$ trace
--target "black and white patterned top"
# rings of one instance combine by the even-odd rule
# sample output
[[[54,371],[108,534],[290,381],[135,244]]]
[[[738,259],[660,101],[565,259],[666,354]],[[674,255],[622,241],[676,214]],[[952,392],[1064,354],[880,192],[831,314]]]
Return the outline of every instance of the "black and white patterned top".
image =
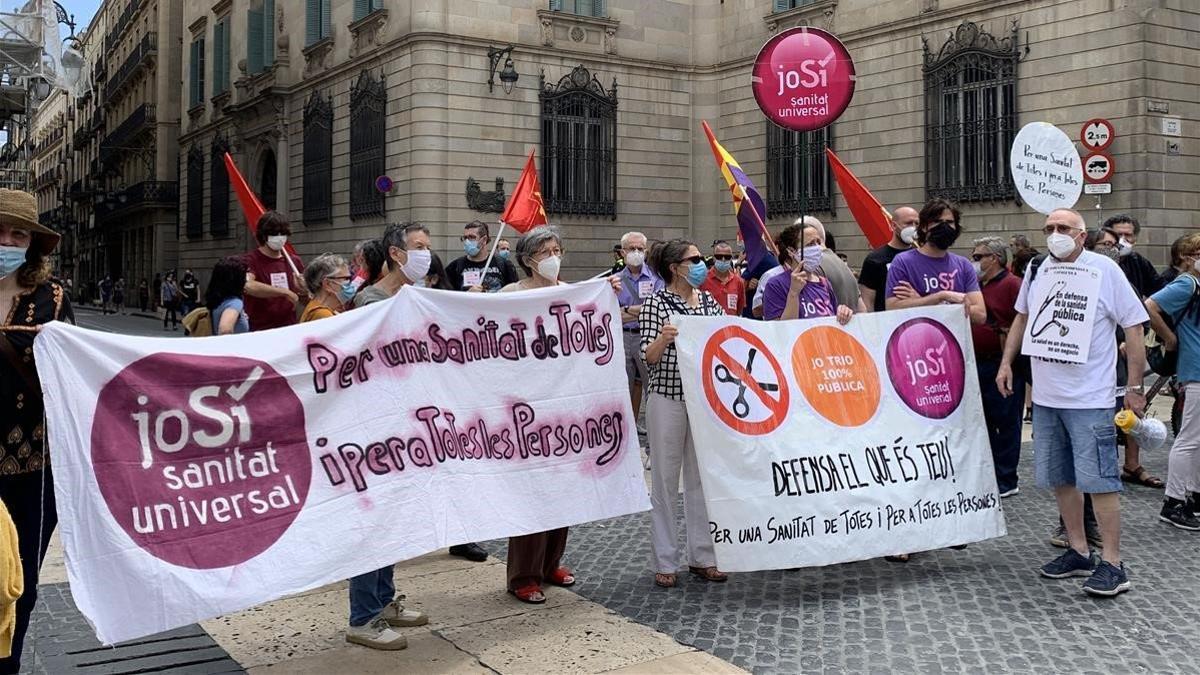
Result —
[[[669,289],[662,289],[645,301],[639,314],[639,321],[641,344],[641,357],[645,360],[647,347],[659,337],[664,324],[670,322],[672,317],[680,315],[705,316],[725,316],[725,312],[715,299],[706,291],[698,291],[701,300],[696,307],[690,307],[685,300]],[[676,345],[672,342],[664,351],[657,364],[647,363],[650,377],[649,390],[670,399],[678,401],[684,400],[682,386],[678,366]]]

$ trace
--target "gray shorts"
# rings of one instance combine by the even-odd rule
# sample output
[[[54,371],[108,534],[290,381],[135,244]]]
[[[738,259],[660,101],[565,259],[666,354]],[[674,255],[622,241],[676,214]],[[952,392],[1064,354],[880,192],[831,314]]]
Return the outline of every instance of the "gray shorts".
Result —
[[[649,381],[647,367],[641,355],[640,338],[640,333],[622,330],[625,353],[625,368],[630,386],[636,381],[641,383],[643,387],[647,386]]]

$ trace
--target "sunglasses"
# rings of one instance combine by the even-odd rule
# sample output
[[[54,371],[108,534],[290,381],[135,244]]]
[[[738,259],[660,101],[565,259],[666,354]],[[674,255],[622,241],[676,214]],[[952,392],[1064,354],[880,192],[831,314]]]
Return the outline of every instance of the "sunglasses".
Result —
[[[681,263],[688,262],[694,264],[703,262],[703,257],[700,255],[690,256],[692,257],[681,258],[677,263]]]
[[[1053,225],[1047,225],[1043,228],[1043,232],[1046,236],[1054,233],[1070,235],[1074,236],[1076,234],[1083,231],[1082,229],[1066,224],[1057,224]]]
[[[715,260],[722,261],[733,261],[733,255],[718,254],[713,256]]]
[[[972,261],[978,262],[985,258],[992,257],[996,254],[972,254]]]

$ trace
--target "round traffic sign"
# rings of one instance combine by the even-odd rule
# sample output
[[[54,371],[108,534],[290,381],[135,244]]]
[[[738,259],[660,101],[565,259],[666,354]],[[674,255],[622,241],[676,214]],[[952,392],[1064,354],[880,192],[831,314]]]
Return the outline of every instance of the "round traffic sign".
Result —
[[[747,435],[762,435],[772,432],[780,426],[786,417],[790,398],[787,381],[780,363],[758,336],[738,326],[727,326],[714,333],[705,344],[702,356],[702,383],[707,403],[718,419],[734,430]]]
[[[1115,166],[1112,157],[1105,153],[1096,152],[1088,155],[1083,161],[1085,182],[1090,183],[1102,183],[1107,182],[1115,170]]]
[[[1080,139],[1087,150],[1094,152],[1106,149],[1112,142],[1115,137],[1115,129],[1110,121],[1100,118],[1096,118],[1084,123],[1081,129]]]
[[[394,188],[394,182],[389,176],[385,175],[381,175],[375,179],[375,186],[378,191],[385,194],[389,193]]]
[[[854,93],[856,78],[853,62],[847,49],[834,35],[816,28],[801,26],[783,32],[770,39],[759,52],[752,70],[752,88],[756,101],[768,119],[785,128],[798,131],[810,131],[825,127],[838,118],[848,106]]]

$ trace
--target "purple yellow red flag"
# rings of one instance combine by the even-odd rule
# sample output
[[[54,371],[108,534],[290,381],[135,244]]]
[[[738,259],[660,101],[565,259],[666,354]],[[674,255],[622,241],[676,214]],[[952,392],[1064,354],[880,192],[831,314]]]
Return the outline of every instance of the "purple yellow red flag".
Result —
[[[892,238],[891,215],[874,196],[841,161],[832,150],[826,148],[826,154],[835,178],[853,216],[872,247],[880,247]]]
[[[765,223],[767,213],[765,202],[735,159],[720,145],[707,122],[702,120],[702,127],[707,137],[719,168],[729,187],[732,194],[734,211],[739,229],[739,235],[745,246],[748,269],[755,269],[769,251],[778,255]]]

